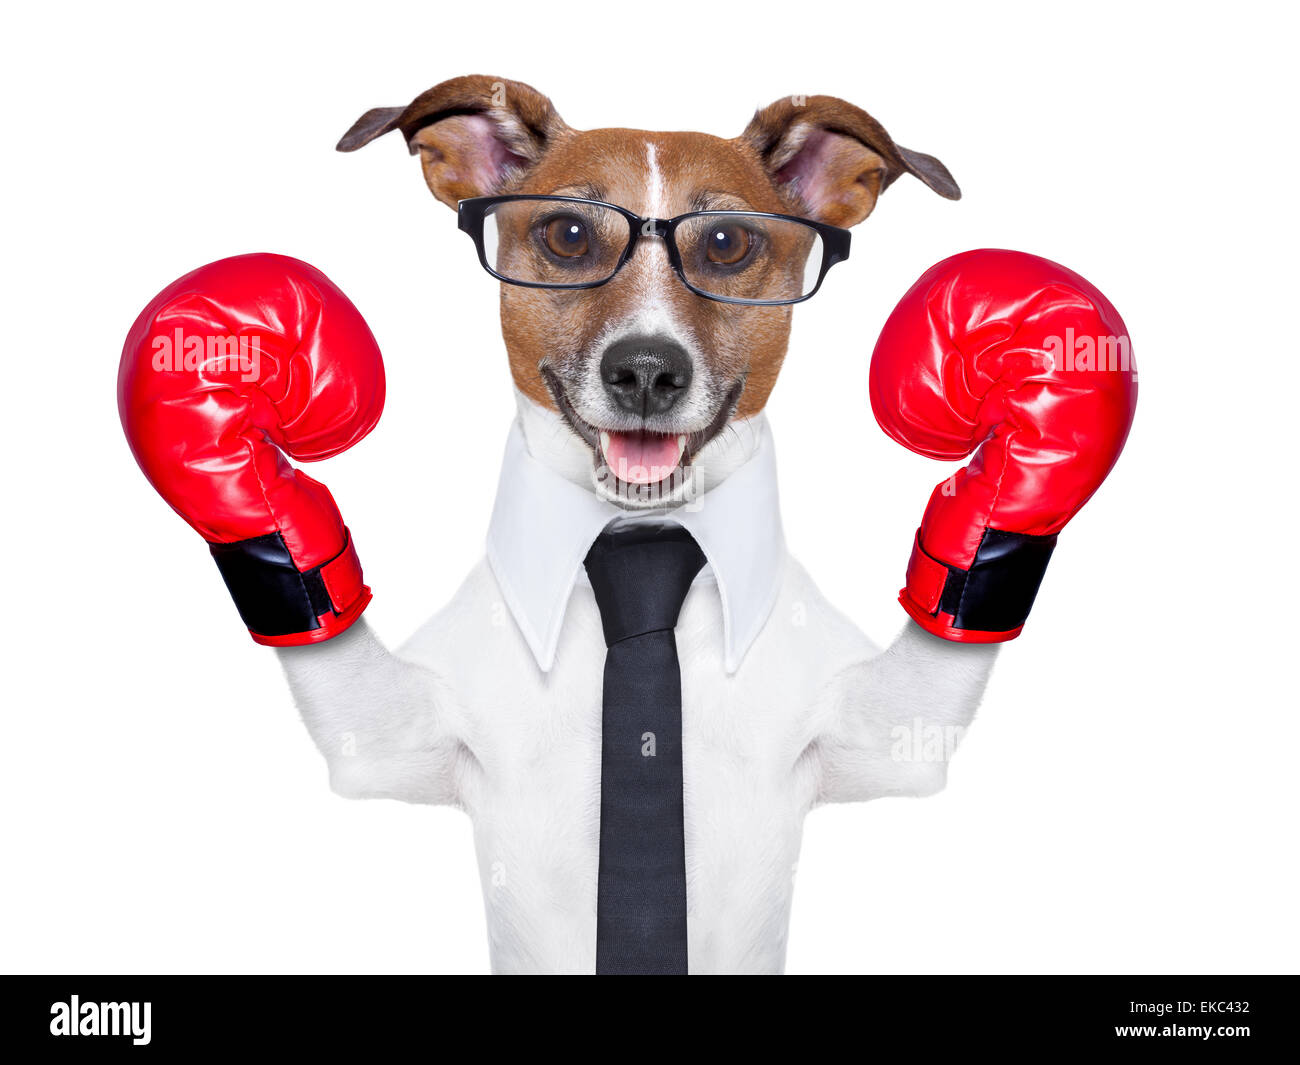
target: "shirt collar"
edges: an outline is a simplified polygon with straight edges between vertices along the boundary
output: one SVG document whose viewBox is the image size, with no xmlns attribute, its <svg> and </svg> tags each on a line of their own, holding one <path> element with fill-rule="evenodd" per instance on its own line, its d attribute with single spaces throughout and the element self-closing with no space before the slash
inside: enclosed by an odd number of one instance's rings
<svg viewBox="0 0 1300 1065">
<path fill-rule="evenodd" d="M 568 601 L 592 542 L 612 520 L 631 520 L 629 512 L 601 498 L 535 459 L 529 452 L 519 422 L 515 422 L 508 438 L 487 539 L 487 558 L 511 614 L 543 672 L 552 668 Z M 702 492 L 694 501 L 652 516 L 677 522 L 688 530 L 702 549 L 719 590 L 722 613 L 726 672 L 735 672 L 769 616 L 779 590 L 785 554 L 771 437 L 763 415 L 750 420 L 759 442 L 753 455 L 719 484 Z"/>
</svg>

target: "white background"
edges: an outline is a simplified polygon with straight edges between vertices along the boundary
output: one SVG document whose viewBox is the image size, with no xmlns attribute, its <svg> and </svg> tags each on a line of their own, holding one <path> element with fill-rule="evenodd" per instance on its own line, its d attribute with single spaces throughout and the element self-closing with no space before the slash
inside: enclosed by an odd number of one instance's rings
<svg viewBox="0 0 1300 1065">
<path fill-rule="evenodd" d="M 4 720 L 0 743 L 0 967 L 36 971 L 486 971 L 487 949 L 469 822 L 457 811 L 335 799 L 269 652 L 248 641 L 202 542 L 152 493 L 124 445 L 113 395 L 121 342 L 138 309 L 171 279 L 208 260 L 257 249 L 290 253 L 321 266 L 363 309 L 386 353 L 391 395 L 381 427 L 355 451 L 310 472 L 328 481 L 354 532 L 376 599 L 368 618 L 394 645 L 444 602 L 480 553 L 512 400 L 491 282 L 395 135 L 348 156 L 332 145 L 365 108 L 401 104 L 448 76 L 480 72 L 524 80 L 550 95 L 569 124 L 738 133 L 755 107 L 794 93 L 835 93 L 871 111 L 903 145 L 942 157 L 966 193 L 954 204 L 903 178 L 886 194 L 817 298 L 797 311 L 790 357 L 772 403 L 789 542 L 831 598 L 881 643 L 904 621 L 894 599 L 923 504 L 949 468 L 902 451 L 875 428 L 866 399 L 868 354 L 890 306 L 930 263 L 970 246 L 1011 246 L 1063 261 L 1103 288 L 1125 315 L 1141 368 L 1142 395 L 1129 448 L 1107 485 L 1064 534 L 1025 636 L 1009 646 L 941 797 L 820 810 L 808 820 L 788 956 L 791 972 L 1225 972 L 1296 969 L 1295 422 L 1296 98 L 1284 5 L 1005 5 L 721 4 L 396 6 L 365 4 L 24 5 L 5 14 L 4 99 Z"/>
</svg>

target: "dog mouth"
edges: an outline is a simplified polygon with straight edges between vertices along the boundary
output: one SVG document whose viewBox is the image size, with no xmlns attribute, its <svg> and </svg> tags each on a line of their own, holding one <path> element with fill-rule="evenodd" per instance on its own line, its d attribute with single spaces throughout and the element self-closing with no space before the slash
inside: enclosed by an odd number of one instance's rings
<svg viewBox="0 0 1300 1065">
<path fill-rule="evenodd" d="M 571 429 L 592 449 L 594 463 L 598 470 L 602 467 L 620 483 L 633 491 L 651 489 L 683 477 L 701 450 L 722 431 L 737 407 L 744 384 L 743 377 L 730 388 L 709 424 L 702 429 L 688 432 L 657 431 L 647 428 L 603 428 L 590 422 L 580 415 L 568 397 L 557 375 L 549 367 L 543 367 L 541 373 L 558 409 Z"/>
<path fill-rule="evenodd" d="M 687 434 L 669 434 L 638 430 L 630 432 L 601 430 L 599 434 L 599 449 L 606 465 L 622 482 L 635 485 L 659 484 L 668 479 L 684 462 L 688 440 Z"/>
</svg>

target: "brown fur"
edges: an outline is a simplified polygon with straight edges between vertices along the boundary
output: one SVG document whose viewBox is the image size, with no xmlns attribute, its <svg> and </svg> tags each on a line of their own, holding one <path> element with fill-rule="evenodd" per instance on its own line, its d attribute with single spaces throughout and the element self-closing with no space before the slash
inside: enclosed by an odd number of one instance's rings
<svg viewBox="0 0 1300 1065">
<path fill-rule="evenodd" d="M 840 226 L 852 226 L 869 216 L 880 194 L 901 174 L 912 173 L 945 197 L 960 195 L 942 162 L 899 147 L 872 117 L 845 101 L 823 96 L 783 99 L 757 112 L 742 134 L 730 140 L 695 132 L 657 133 L 620 129 L 576 131 L 565 124 L 546 97 L 522 83 L 484 76 L 468 76 L 445 82 L 420 95 L 405 108 L 379 108 L 366 112 L 340 141 L 339 150 L 352 151 L 389 131 L 400 128 L 412 152 L 419 153 L 426 182 L 439 200 L 453 207 L 462 198 L 511 192 L 584 196 L 617 204 L 644 216 L 671 217 L 707 206 L 802 215 Z M 501 323 L 513 377 L 521 392 L 542 405 L 555 407 L 540 368 L 588 349 L 606 323 L 628 317 L 643 296 L 650 271 L 670 271 L 666 256 L 654 240 L 643 240 L 616 278 L 596 289 L 565 292 L 501 285 Z M 698 297 L 674 279 L 666 290 L 676 318 L 692 329 L 719 379 L 745 381 L 736 417 L 761 412 L 775 384 L 788 345 L 792 307 L 732 306 Z M 652 211 L 646 144 L 653 144 L 666 201 Z"/>
</svg>

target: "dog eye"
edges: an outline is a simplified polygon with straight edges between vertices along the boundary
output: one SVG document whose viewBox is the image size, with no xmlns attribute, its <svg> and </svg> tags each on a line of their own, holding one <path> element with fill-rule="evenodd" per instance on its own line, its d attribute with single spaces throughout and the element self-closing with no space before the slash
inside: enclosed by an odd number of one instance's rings
<svg viewBox="0 0 1300 1065">
<path fill-rule="evenodd" d="M 586 254 L 589 249 L 589 239 L 586 223 L 577 217 L 569 216 L 560 216 L 547 221 L 543 228 L 543 238 L 549 250 L 558 256 L 565 258 L 575 258 Z"/>
<path fill-rule="evenodd" d="M 746 228 L 734 223 L 726 223 L 713 226 L 709 232 L 707 240 L 707 257 L 710 262 L 722 265 L 735 265 L 745 258 L 752 246 L 752 235 Z"/>
</svg>

